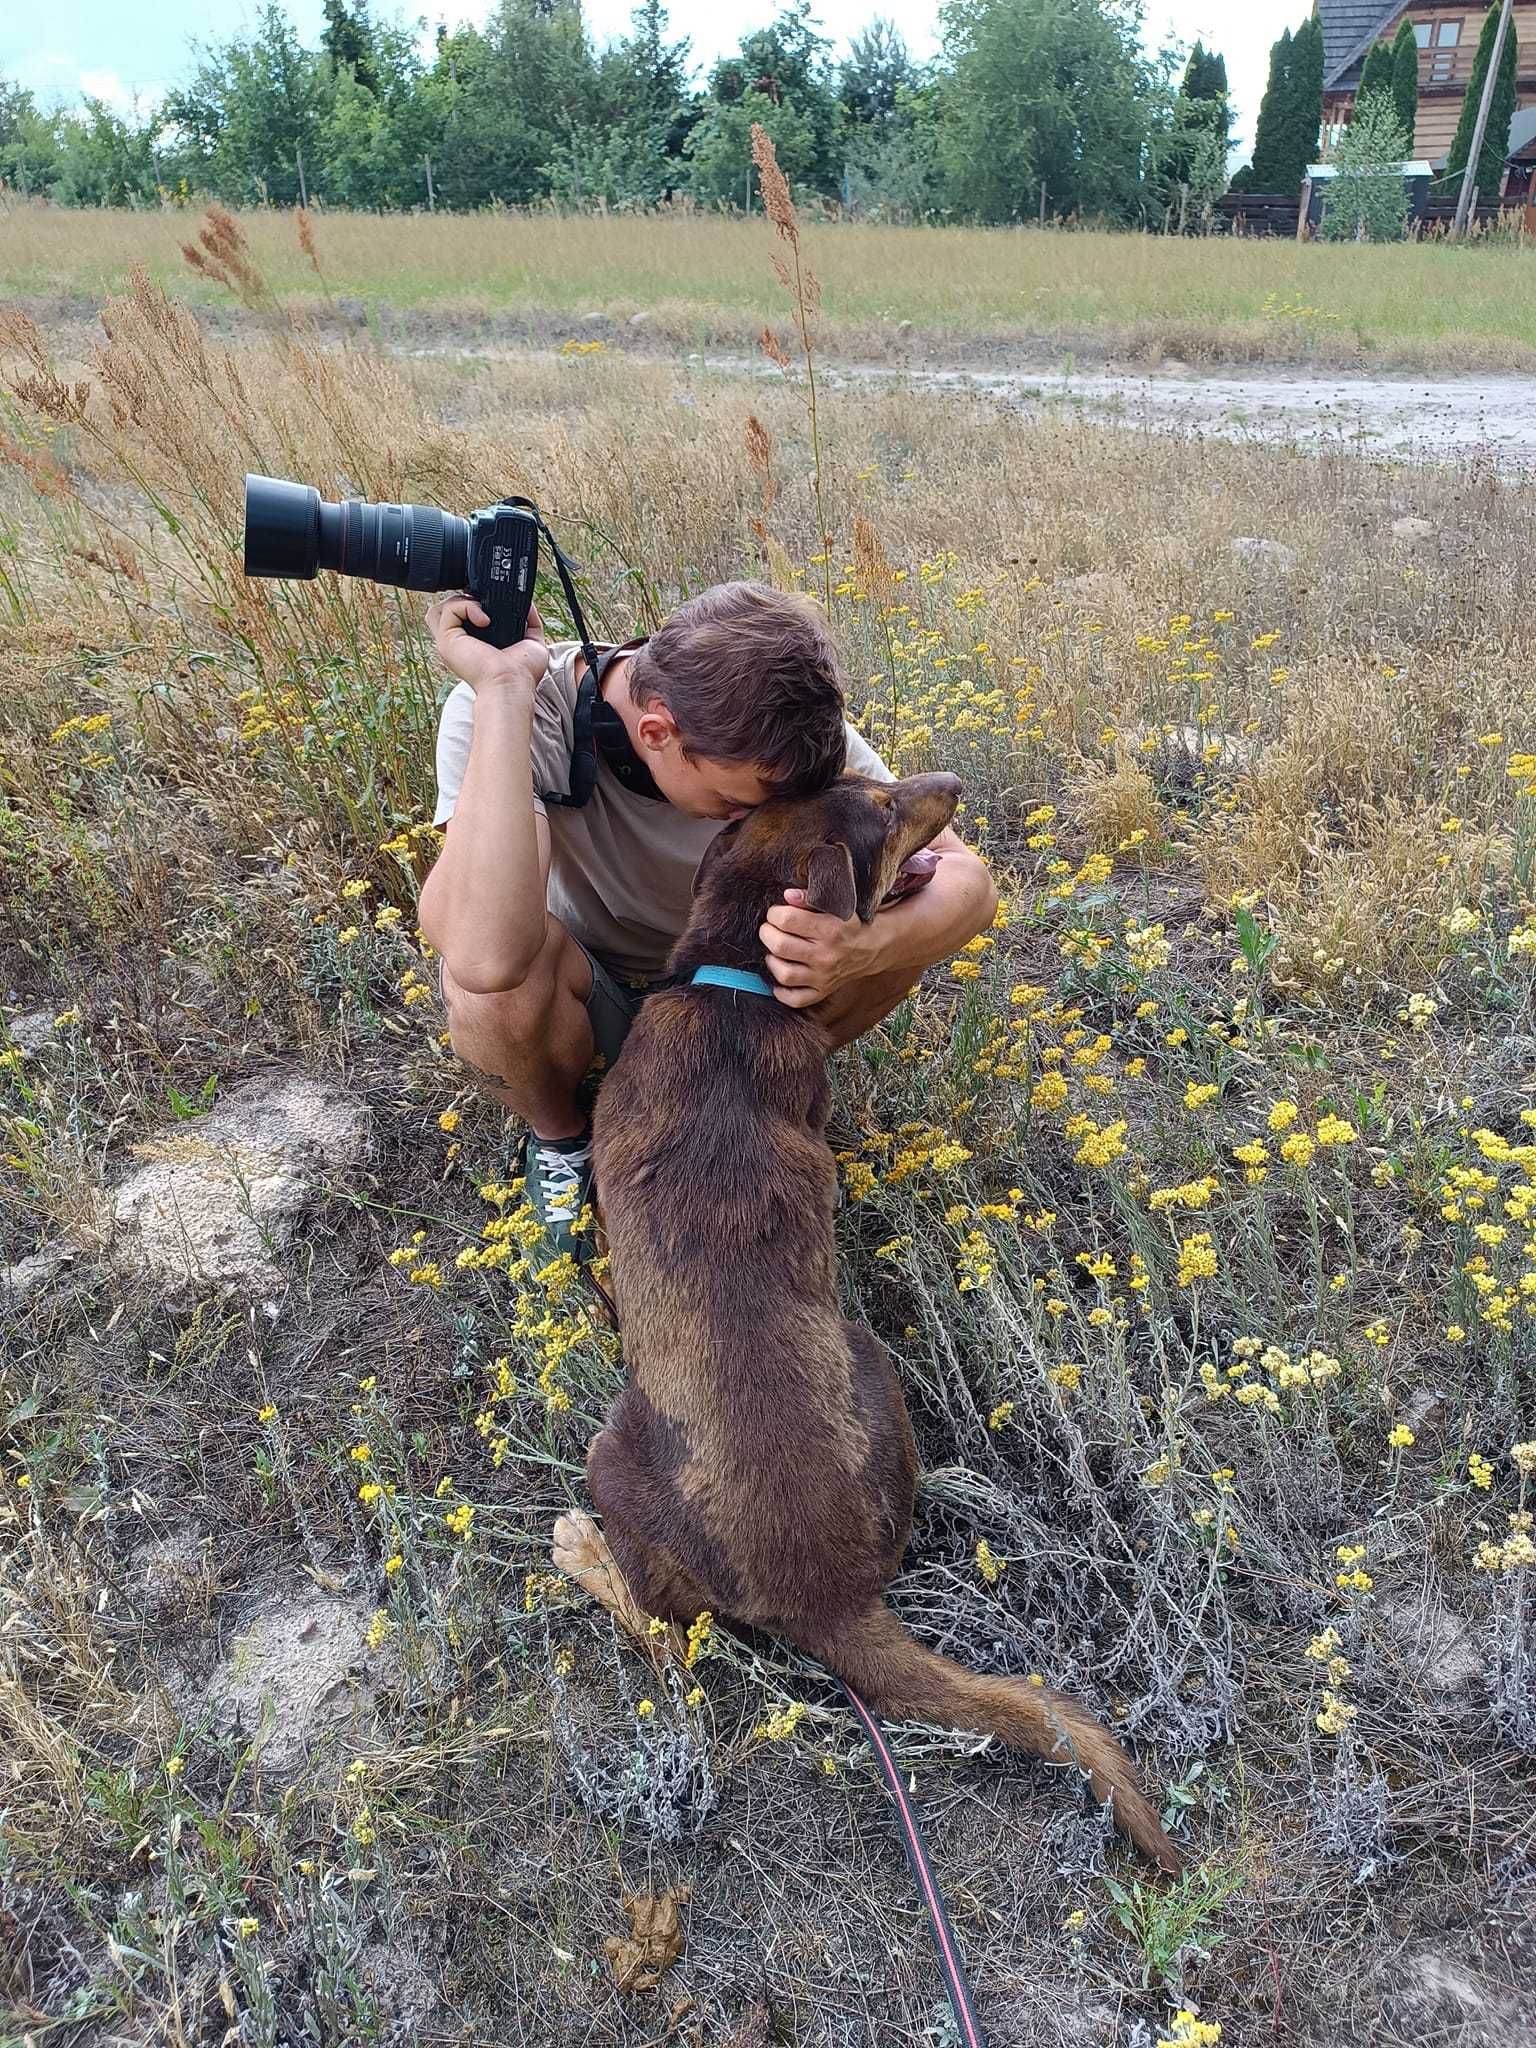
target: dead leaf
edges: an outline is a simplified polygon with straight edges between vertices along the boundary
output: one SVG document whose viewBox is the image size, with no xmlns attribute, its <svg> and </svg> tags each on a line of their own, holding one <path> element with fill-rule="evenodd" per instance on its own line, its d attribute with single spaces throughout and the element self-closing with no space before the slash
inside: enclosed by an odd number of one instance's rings
<svg viewBox="0 0 1536 2048">
<path fill-rule="evenodd" d="M 665 1970 L 682 1954 L 684 1944 L 677 1906 L 689 1896 L 686 1887 L 659 1895 L 623 1895 L 623 1905 L 632 1925 L 630 1937 L 606 1936 L 603 1946 L 614 1971 L 617 1986 L 623 1993 L 656 1988 Z"/>
</svg>

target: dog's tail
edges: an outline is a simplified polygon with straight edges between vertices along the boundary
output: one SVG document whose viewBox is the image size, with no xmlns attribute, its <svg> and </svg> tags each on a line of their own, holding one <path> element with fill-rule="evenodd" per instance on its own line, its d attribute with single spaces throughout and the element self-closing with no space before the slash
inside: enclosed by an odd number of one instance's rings
<svg viewBox="0 0 1536 2048">
<path fill-rule="evenodd" d="M 1100 1802 L 1111 1802 L 1114 1821 L 1166 1874 L 1179 1876 L 1184 1864 L 1141 1786 L 1132 1763 L 1113 1736 L 1087 1710 L 1060 1693 L 1033 1681 L 977 1674 L 921 1645 L 887 1606 L 878 1602 L 852 1622 L 816 1641 L 801 1639 L 801 1646 L 847 1683 L 869 1706 L 891 1716 L 993 1734 L 1006 1744 L 1051 1761 L 1074 1763 L 1087 1774 Z"/>
</svg>

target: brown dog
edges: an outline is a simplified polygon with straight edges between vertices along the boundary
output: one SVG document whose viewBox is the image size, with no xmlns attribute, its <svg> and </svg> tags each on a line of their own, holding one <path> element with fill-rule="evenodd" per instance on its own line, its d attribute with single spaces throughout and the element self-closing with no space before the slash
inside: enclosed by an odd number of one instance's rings
<svg viewBox="0 0 1536 2048">
<path fill-rule="evenodd" d="M 1135 1843 L 1170 1874 L 1182 1865 L 1121 1746 L 1087 1711 L 1062 1695 L 1023 1680 L 979 1675 L 921 1646 L 882 1600 L 908 1543 L 918 1466 L 912 1432 L 892 1358 L 868 1328 L 839 1316 L 835 1271 L 835 1164 L 822 1136 L 828 1113 L 827 1036 L 810 1011 L 723 987 L 687 984 L 649 997 L 627 1039 L 616 1081 L 600 1091 L 594 1118 L 595 1160 L 629 1380 L 588 1454 L 587 1476 L 604 1532 L 585 1515 L 563 1517 L 555 1529 L 555 1561 L 635 1629 L 651 1614 L 686 1622 L 705 1610 L 783 1635 L 888 1715 L 983 1731 L 1042 1757 L 1077 1763 Z M 815 799 L 770 801 L 718 835 L 698 868 L 691 919 L 668 964 L 676 976 L 709 964 L 763 974 L 763 914 L 791 884 L 805 889 L 810 908 L 869 922 L 910 858 L 950 822 L 961 786 L 953 775 L 929 774 L 887 784 L 846 775 Z"/>
</svg>

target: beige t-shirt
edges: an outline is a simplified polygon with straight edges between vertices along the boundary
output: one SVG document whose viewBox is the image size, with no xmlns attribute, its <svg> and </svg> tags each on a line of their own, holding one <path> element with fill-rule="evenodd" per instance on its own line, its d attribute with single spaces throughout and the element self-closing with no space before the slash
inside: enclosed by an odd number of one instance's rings
<svg viewBox="0 0 1536 2048">
<path fill-rule="evenodd" d="M 547 900 L 549 911 L 615 974 L 639 981 L 658 977 L 689 916 L 693 876 L 702 855 L 725 821 L 692 817 L 669 804 L 627 791 L 600 756 L 596 786 L 584 807 L 545 806 L 537 791 L 568 792 L 579 644 L 565 641 L 551 646 L 549 669 L 535 693 L 532 750 L 535 810 L 547 818 L 552 848 Z M 474 699 L 473 687 L 460 681 L 442 705 L 436 747 L 438 798 L 433 821 L 440 825 L 452 817 L 471 751 Z M 849 723 L 847 769 L 882 781 L 897 779 L 866 740 Z M 611 643 L 595 643 L 599 654 Z"/>
</svg>

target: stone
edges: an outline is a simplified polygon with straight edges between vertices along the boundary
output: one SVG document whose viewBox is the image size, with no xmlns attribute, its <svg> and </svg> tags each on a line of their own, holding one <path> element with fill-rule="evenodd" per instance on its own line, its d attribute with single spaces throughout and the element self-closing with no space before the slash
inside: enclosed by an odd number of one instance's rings
<svg viewBox="0 0 1536 2048">
<path fill-rule="evenodd" d="M 581 327 L 590 331 L 605 330 L 611 325 L 609 317 L 604 311 L 594 311 L 583 315 L 578 323 Z"/>
<path fill-rule="evenodd" d="M 632 329 L 639 329 L 651 324 L 653 316 L 649 310 L 642 309 L 628 317 L 627 325 Z"/>
<path fill-rule="evenodd" d="M 336 1596 L 308 1583 L 288 1586 L 267 1597 L 231 1640 L 228 1654 L 207 1683 L 201 1702 L 214 1727 L 227 1736 L 256 1742 L 262 1768 L 279 1777 L 290 1777 L 302 1766 L 311 1747 L 325 1739 L 369 1732 L 378 1669 L 366 1646 L 373 1606 L 363 1598 Z"/>
<path fill-rule="evenodd" d="M 1427 1430 L 1442 1428 L 1450 1412 L 1451 1397 L 1445 1390 L 1421 1388 L 1414 1391 L 1403 1404 L 1400 1420 L 1417 1435 Z"/>
<path fill-rule="evenodd" d="M 1275 540 L 1261 537 L 1242 536 L 1233 538 L 1229 544 L 1229 551 L 1240 559 L 1271 565 L 1283 573 L 1291 573 L 1297 567 L 1298 557 L 1295 550 Z"/>
<path fill-rule="evenodd" d="M 35 1251 L 0 1271 L 0 1302 L 8 1307 L 19 1308 L 55 1280 L 73 1263 L 77 1255 L 76 1248 L 56 1243 Z"/>
<path fill-rule="evenodd" d="M 1396 539 L 1410 543 L 1426 541 L 1433 537 L 1436 531 L 1432 523 L 1420 517 L 1411 515 L 1398 518 L 1392 522 L 1391 532 Z"/>
<path fill-rule="evenodd" d="M 205 1612 L 209 1600 L 219 1589 L 211 1554 L 211 1537 L 191 1523 L 140 1543 L 127 1560 L 123 1583 L 123 1593 L 148 1622 L 163 1623 L 183 1618 L 194 1605 Z"/>
<path fill-rule="evenodd" d="M 47 1009 L 37 1009 L 17 1014 L 9 1019 L 6 1028 L 10 1041 L 28 1055 L 34 1055 L 53 1042 L 55 1036 L 54 1011 Z"/>
<path fill-rule="evenodd" d="M 316 1198 L 319 1177 L 342 1175 L 365 1160 L 371 1148 L 371 1116 L 366 1106 L 335 1085 L 299 1073 L 262 1077 L 236 1089 L 205 1116 L 185 1120 L 132 1147 L 143 1163 L 108 1196 L 112 1256 L 121 1267 L 144 1269 L 185 1296 L 210 1291 L 282 1294 L 288 1281 L 280 1261 L 293 1242 L 300 1219 Z"/>
</svg>

